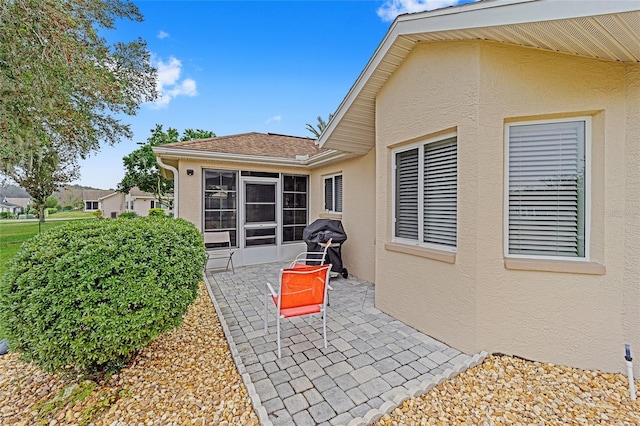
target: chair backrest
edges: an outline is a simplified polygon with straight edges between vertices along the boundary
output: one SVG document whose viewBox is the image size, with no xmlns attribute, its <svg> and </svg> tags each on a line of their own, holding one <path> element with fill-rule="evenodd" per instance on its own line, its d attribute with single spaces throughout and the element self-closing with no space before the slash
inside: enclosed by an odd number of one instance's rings
<svg viewBox="0 0 640 426">
<path fill-rule="evenodd" d="M 303 306 L 324 304 L 326 297 L 326 290 L 330 272 L 331 265 L 311 266 L 303 266 L 299 265 L 295 268 L 289 268 L 281 270 L 281 285 L 279 294 L 280 300 L 279 304 L 280 309 L 285 309 Z"/>
<path fill-rule="evenodd" d="M 226 244 L 230 247 L 230 235 L 229 231 L 220 231 L 216 232 L 204 232 L 204 244 Z"/>
<path fill-rule="evenodd" d="M 322 252 L 303 252 L 296 256 L 296 257 L 292 262 L 290 268 L 297 268 L 303 265 L 322 265 L 326 263 L 326 258 L 328 249 L 332 243 L 332 239 L 329 239 L 325 244 L 324 248 Z"/>
</svg>

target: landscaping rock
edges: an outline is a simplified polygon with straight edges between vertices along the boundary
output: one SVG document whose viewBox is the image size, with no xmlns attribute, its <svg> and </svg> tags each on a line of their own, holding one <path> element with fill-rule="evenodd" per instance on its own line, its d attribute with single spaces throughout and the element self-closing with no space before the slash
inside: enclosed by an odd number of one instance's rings
<svg viewBox="0 0 640 426">
<path fill-rule="evenodd" d="M 420 397 L 408 399 L 392 412 L 381 417 L 376 425 L 482 425 L 603 424 L 640 425 L 640 401 L 632 402 L 629 397 L 627 377 L 621 374 L 609 374 L 522 360 L 518 358 L 505 356 L 490 356 L 483 363 L 439 385 Z"/>
<path fill-rule="evenodd" d="M 0 356 L 3 355 L 5 355 L 8 351 L 8 343 L 7 339 L 4 339 L 0 340 Z"/>
<path fill-rule="evenodd" d="M 205 287 L 201 285 L 198 298 L 190 308 L 181 327 L 158 338 L 133 359 L 130 365 L 109 379 L 103 386 L 99 386 L 84 400 L 69 404 L 48 415 L 46 424 L 77 425 L 90 419 L 95 425 L 175 425 L 192 424 L 203 425 L 218 424 L 241 425 L 258 425 L 258 420 L 252 408 L 245 388 L 233 362 L 225 337 Z M 34 365 L 20 362 L 16 354 L 10 354 L 0 360 L 0 424 L 36 424 L 34 414 L 39 403 L 53 399 L 68 384 L 55 375 L 46 374 Z"/>
<path fill-rule="evenodd" d="M 93 424 L 97 426 L 140 425 L 259 425 L 258 419 L 252 408 L 245 388 L 234 364 L 220 324 L 205 288 L 201 285 L 198 298 L 190 308 L 181 327 L 155 340 L 133 360 L 129 366 L 103 384 L 95 386 L 87 398 L 74 400 L 74 390 L 82 388 L 82 383 L 46 373 L 33 364 L 20 362 L 16 353 L 0 357 L 0 425 L 68 425 Z M 626 376 L 525 361 L 519 358 L 491 356 L 482 363 L 449 380 L 445 380 L 420 397 L 409 398 L 398 407 L 383 406 L 385 414 L 378 419 L 376 425 L 480 425 L 605 424 L 640 425 L 640 402 L 630 402 Z M 59 406 L 55 395 L 68 395 L 71 399 Z M 52 410 L 42 412 L 47 401 Z"/>
</svg>

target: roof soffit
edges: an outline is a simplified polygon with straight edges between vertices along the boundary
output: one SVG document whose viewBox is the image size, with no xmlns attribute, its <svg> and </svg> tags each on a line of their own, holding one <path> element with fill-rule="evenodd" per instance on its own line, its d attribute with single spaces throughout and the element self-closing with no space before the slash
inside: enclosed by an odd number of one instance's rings
<svg viewBox="0 0 640 426">
<path fill-rule="evenodd" d="M 606 60 L 625 62 L 640 62 L 640 1 L 582 1 L 577 8 L 575 2 L 540 0 L 493 0 L 433 11 L 399 16 L 394 22 L 362 72 L 339 107 L 325 131 L 317 141 L 322 148 L 336 149 L 362 155 L 375 146 L 375 98 L 379 90 L 408 55 L 416 44 L 422 42 L 473 40 L 486 40 Z"/>
</svg>

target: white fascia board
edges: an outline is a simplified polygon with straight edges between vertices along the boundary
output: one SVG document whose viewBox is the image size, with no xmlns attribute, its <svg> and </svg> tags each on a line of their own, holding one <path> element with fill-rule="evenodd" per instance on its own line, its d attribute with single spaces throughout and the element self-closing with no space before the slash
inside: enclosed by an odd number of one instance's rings
<svg viewBox="0 0 640 426">
<path fill-rule="evenodd" d="M 300 160 L 276 157 L 272 157 L 252 155 L 227 153 L 202 151 L 170 148 L 154 147 L 153 151 L 163 159 L 191 159 L 215 161 L 238 162 L 249 162 L 258 164 L 273 165 L 279 165 L 293 167 L 305 167 L 306 160 Z"/>
<path fill-rule="evenodd" d="M 333 150 L 329 150 L 329 151 L 322 153 L 310 158 L 307 161 L 307 166 L 310 168 L 314 168 L 332 163 L 354 157 L 354 154 Z"/>
<path fill-rule="evenodd" d="M 364 69 L 358 77 L 341 103 L 329 123 L 316 142 L 316 144 L 322 148 L 337 126 L 342 120 L 345 114 L 353 103 L 381 61 L 384 55 L 395 41 L 397 37 L 397 32 L 395 29 L 396 19 L 368 62 Z"/>
<path fill-rule="evenodd" d="M 636 11 L 640 8 L 640 1 L 611 0 L 607 1 L 597 0 L 523 0 L 515 1 L 511 0 L 469 4 L 479 7 L 457 7 L 400 16 L 393 24 L 398 27 L 398 35 L 469 29 L 571 19 Z"/>
<path fill-rule="evenodd" d="M 263 165 L 292 167 L 309 168 L 347 158 L 351 155 L 339 151 L 331 150 L 321 153 L 307 159 L 301 159 L 274 157 L 251 155 L 201 151 L 182 149 L 155 147 L 152 149 L 156 155 L 164 159 L 189 159 L 215 161 L 261 164 Z"/>
<path fill-rule="evenodd" d="M 388 51 L 395 42 L 398 36 L 420 33 L 488 27 L 522 23 L 540 22 L 628 12 L 640 10 L 640 0 L 582 0 L 578 1 L 560 0 L 495 0 L 472 3 L 425 12 L 401 15 L 396 18 L 363 70 L 339 106 L 331 121 L 316 142 L 322 148 L 371 77 Z"/>
</svg>

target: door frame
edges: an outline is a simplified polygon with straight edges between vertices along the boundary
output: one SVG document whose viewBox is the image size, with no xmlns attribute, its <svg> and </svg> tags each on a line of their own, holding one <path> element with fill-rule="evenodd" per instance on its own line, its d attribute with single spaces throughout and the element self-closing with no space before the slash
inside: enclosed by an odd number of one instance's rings
<svg viewBox="0 0 640 426">
<path fill-rule="evenodd" d="M 281 177 L 275 178 L 243 176 L 239 172 L 239 185 L 241 189 L 239 196 L 238 227 L 238 247 L 243 253 L 244 264 L 265 263 L 276 262 L 280 260 L 282 224 L 281 199 Z M 263 246 L 246 246 L 245 242 L 246 212 L 246 183 L 267 184 L 275 184 L 275 244 Z"/>
</svg>

